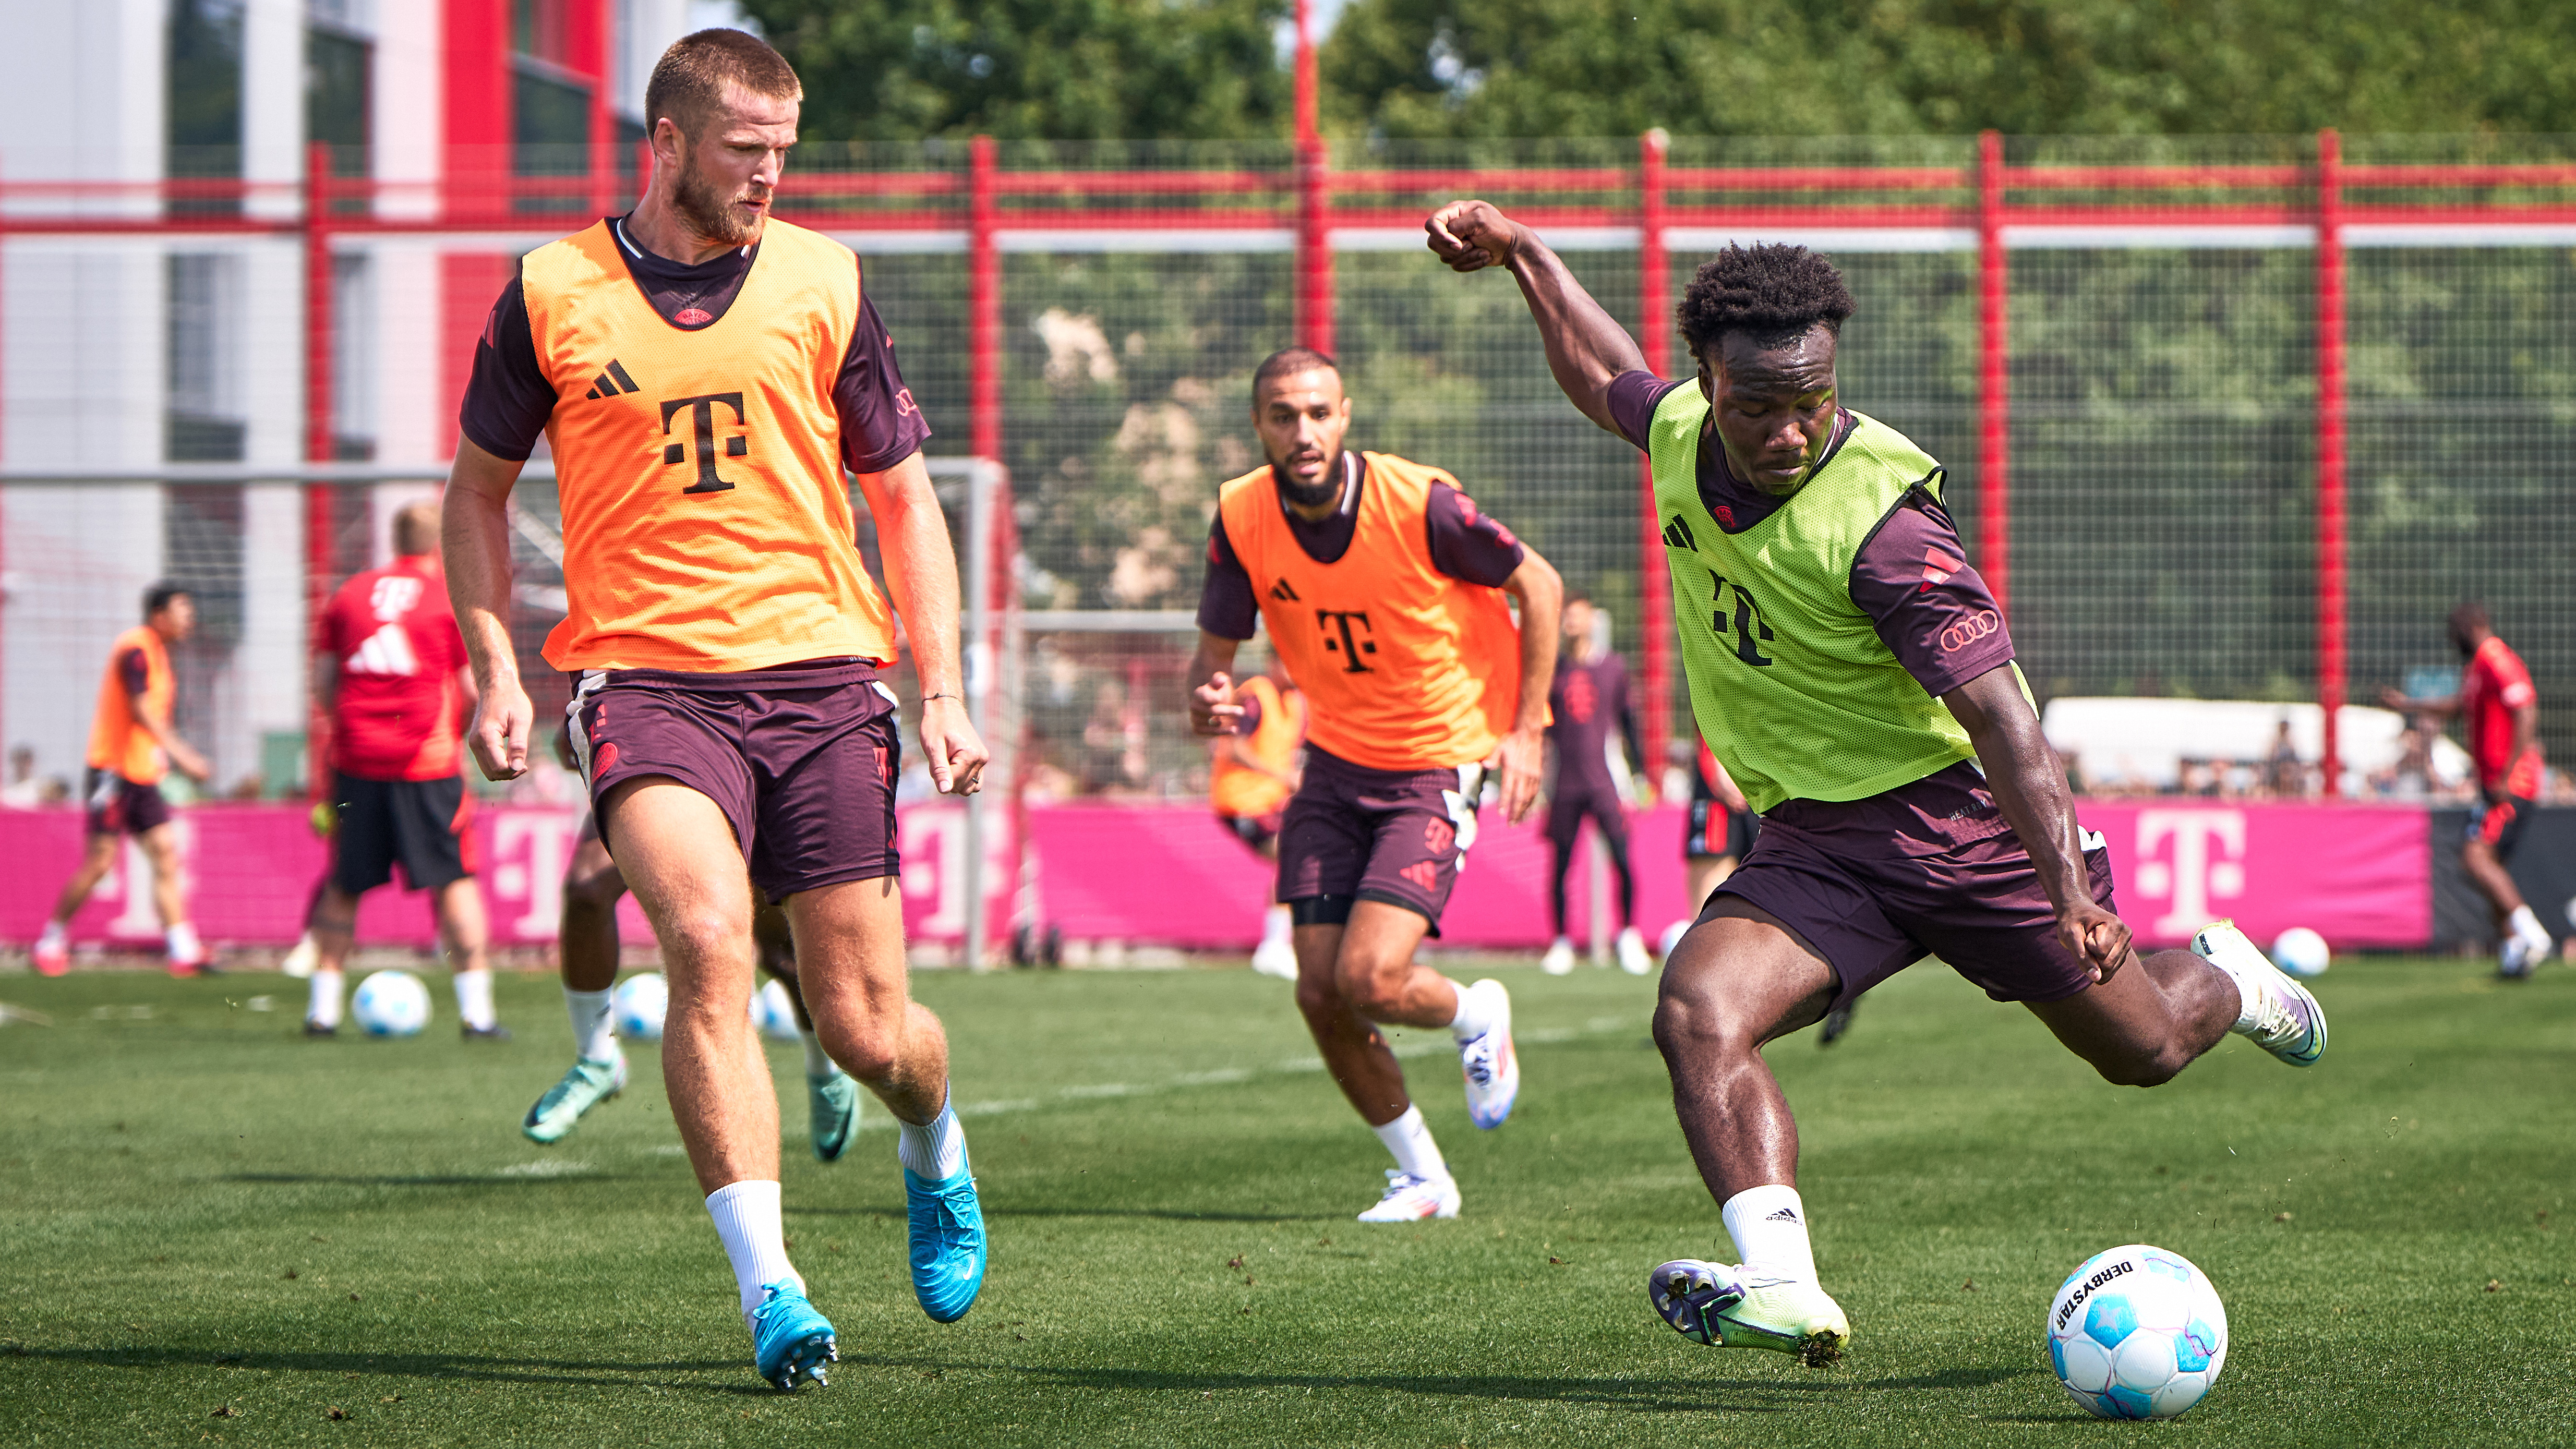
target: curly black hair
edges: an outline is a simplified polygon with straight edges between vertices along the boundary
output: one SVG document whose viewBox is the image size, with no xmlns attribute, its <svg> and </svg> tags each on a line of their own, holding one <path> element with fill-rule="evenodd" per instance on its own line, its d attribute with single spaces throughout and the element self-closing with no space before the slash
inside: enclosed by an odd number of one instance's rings
<svg viewBox="0 0 2576 1449">
<path fill-rule="evenodd" d="M 1790 341 L 1819 323 L 1838 336 L 1841 324 L 1856 312 L 1856 304 L 1839 271 L 1825 257 L 1802 246 L 1765 243 L 1749 247 L 1731 244 L 1698 268 L 1676 312 L 1680 327 L 1695 357 L 1713 349 L 1725 333 L 1742 331 L 1764 347 Z"/>
</svg>

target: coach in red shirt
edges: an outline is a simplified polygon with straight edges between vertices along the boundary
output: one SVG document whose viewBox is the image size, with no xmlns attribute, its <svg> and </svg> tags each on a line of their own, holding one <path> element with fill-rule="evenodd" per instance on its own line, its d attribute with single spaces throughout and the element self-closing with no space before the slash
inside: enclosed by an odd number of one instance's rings
<svg viewBox="0 0 2576 1449">
<path fill-rule="evenodd" d="M 2423 701 L 2385 690 L 2382 701 L 2392 709 L 2460 718 L 2481 790 L 2482 808 L 2473 814 L 2461 851 L 2466 873 L 2491 905 L 2501 939 L 2499 973 L 2509 979 L 2527 978 L 2551 952 L 2554 940 L 2525 902 L 2506 867 L 2535 807 L 2545 772 L 2539 732 L 2536 688 L 2523 661 L 2494 633 L 2486 606 L 2470 601 L 2453 610 L 2448 625 L 2451 641 L 2467 661 L 2457 696 Z"/>
<path fill-rule="evenodd" d="M 473 877 L 478 866 L 461 766 L 462 727 L 473 706 L 472 683 L 438 555 L 438 505 L 420 502 L 397 513 L 393 527 L 394 562 L 349 578 L 329 600 L 318 631 L 314 675 L 318 698 L 331 716 L 333 859 L 314 910 L 312 926 L 317 955 L 305 1028 L 309 1036 L 335 1035 L 342 1013 L 342 968 L 352 943 L 358 897 L 389 882 L 398 862 L 410 889 L 431 891 L 454 982 L 466 1039 L 507 1040 L 494 1015 L 484 906 Z"/>
</svg>

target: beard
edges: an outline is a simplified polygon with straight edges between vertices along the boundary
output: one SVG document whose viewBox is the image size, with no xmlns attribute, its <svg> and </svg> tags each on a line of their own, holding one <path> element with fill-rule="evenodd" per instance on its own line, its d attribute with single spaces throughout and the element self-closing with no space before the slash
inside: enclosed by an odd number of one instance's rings
<svg viewBox="0 0 2576 1449">
<path fill-rule="evenodd" d="M 731 247 L 743 246 L 753 241 L 758 231 L 757 219 L 744 219 L 716 189 L 691 156 L 685 159 L 673 186 L 672 206 L 682 219 L 699 237 Z"/>
<path fill-rule="evenodd" d="M 1305 510 L 1320 510 L 1337 502 L 1344 488 L 1346 468 L 1338 451 L 1328 461 L 1317 482 L 1311 485 L 1294 482 L 1282 467 L 1274 463 L 1273 474 L 1283 500 L 1293 507 Z"/>
</svg>

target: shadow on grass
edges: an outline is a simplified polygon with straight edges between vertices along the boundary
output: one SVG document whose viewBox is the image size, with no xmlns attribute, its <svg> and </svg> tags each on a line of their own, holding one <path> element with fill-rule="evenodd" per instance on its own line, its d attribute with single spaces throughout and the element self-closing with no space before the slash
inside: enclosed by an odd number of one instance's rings
<svg viewBox="0 0 2576 1449">
<path fill-rule="evenodd" d="M 329 1352 L 239 1352 L 155 1347 L 62 1349 L 22 1346 L 9 1356 L 21 1362 L 42 1361 L 93 1367 L 165 1370 L 192 1368 L 241 1369 L 354 1376 L 369 1375 L 476 1382 L 631 1388 L 643 1381 L 668 1390 L 726 1395 L 762 1395 L 776 1392 L 751 1379 L 747 1359 L 647 1362 L 534 1358 L 506 1358 L 453 1354 Z M 742 1373 L 745 1383 L 712 1383 L 691 1379 L 651 1380 L 644 1375 Z"/>
<path fill-rule="evenodd" d="M 1245 1393 L 1264 1390 L 1377 1391 L 1431 1397 L 1572 1403 L 1642 1412 L 1786 1412 L 1815 1402 L 1823 1395 L 1868 1390 L 1969 1391 L 2032 1375 L 2038 1370 L 1957 1368 L 1917 1377 L 1865 1379 L 1822 1373 L 1800 1379 L 1634 1378 L 1506 1375 L 1277 1373 L 1064 1367 L 860 1353 L 843 1356 L 841 1372 L 873 1368 L 937 1375 L 986 1373 L 1014 1378 L 1027 1385 L 1143 1393 Z M 413 1353 L 226 1351 L 161 1347 L 55 1349 L 17 1344 L 9 1356 L 13 1359 L 112 1369 L 244 1369 L 352 1376 L 364 1375 L 561 1387 L 631 1388 L 645 1382 L 666 1390 L 731 1397 L 766 1396 L 776 1391 L 749 1378 L 748 1365 L 739 1358 L 645 1362 Z M 2029 1422 L 2065 1423 L 2079 1416 L 2021 1416 Z M 709 1382 L 711 1373 L 729 1376 L 726 1382 Z"/>
<path fill-rule="evenodd" d="M 1032 1218 L 1126 1218 L 1197 1222 L 1292 1223 L 1334 1223 L 1348 1220 L 1333 1214 L 1256 1213 L 1159 1209 L 1104 1208 L 998 1207 L 986 1202 L 981 1209 L 987 1219 Z M 789 1217 L 811 1216 L 878 1217 L 902 1219 L 907 1211 L 902 1203 L 877 1206 L 824 1207 L 789 1205 L 786 1210 Z"/>
<path fill-rule="evenodd" d="M 645 1180 L 631 1174 L 579 1171 L 505 1173 L 498 1170 L 481 1174 L 421 1175 L 344 1175 L 288 1173 L 236 1173 L 223 1175 L 221 1181 L 265 1185 L 322 1185 L 376 1187 L 534 1187 L 579 1183 Z"/>
</svg>

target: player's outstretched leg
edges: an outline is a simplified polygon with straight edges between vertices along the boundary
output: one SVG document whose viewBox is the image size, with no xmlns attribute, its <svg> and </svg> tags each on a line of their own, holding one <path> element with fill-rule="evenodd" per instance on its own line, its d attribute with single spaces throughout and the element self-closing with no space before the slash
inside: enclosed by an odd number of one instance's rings
<svg viewBox="0 0 2576 1449">
<path fill-rule="evenodd" d="M 1839 986 L 1827 962 L 1767 913 L 1729 896 L 1686 935 L 1665 965 L 1653 1031 L 1673 1082 L 1676 1108 L 1687 1142 L 1741 1260 L 1738 1267 L 1684 1258 L 1658 1266 L 1649 1277 L 1650 1301 L 1671 1326 L 1702 1344 L 1782 1351 L 1813 1367 L 1838 1361 L 1850 1340 L 1849 1320 L 1819 1284 L 1804 1206 L 1795 1187 L 1797 1133 L 1784 1096 L 1760 1055 L 1761 1045 L 1822 1017 Z"/>
<path fill-rule="evenodd" d="M 615 907 L 626 892 L 625 881 L 595 833 L 584 828 L 562 884 L 558 950 L 563 987 L 577 1058 L 562 1078 L 535 1102 L 523 1119 L 522 1132 L 541 1144 L 561 1141 L 590 1109 L 620 1094 L 627 1082 L 627 1066 L 613 1030 L 612 997 L 620 952 Z"/>
<path fill-rule="evenodd" d="M 758 1036 L 749 1028 L 748 1012 L 756 971 L 751 933 L 752 891 L 729 818 L 712 798 L 667 776 L 644 775 L 616 784 L 602 800 L 601 818 L 624 880 L 636 895 L 661 944 L 670 993 L 662 1049 L 666 1093 L 709 1213 L 734 1273 L 743 1321 L 754 1337 L 756 1366 L 765 1380 L 785 1388 L 817 1372 L 833 1355 L 831 1326 L 805 1299 L 806 1285 L 787 1255 L 780 1199 L 776 1094 Z"/>
<path fill-rule="evenodd" d="M 964 1135 L 951 1101 L 945 1031 L 935 1014 L 909 1000 L 900 899 L 896 877 L 829 884 L 788 897 L 802 998 L 831 1057 L 883 1102 L 898 1122 L 897 1149 L 906 1188 L 909 1263 L 917 1300 L 934 1321 L 951 1322 L 965 1316 L 979 1295 L 987 1265 L 987 1235 Z"/>
</svg>

